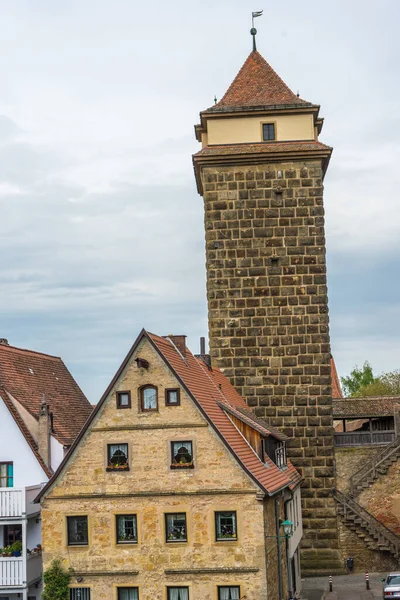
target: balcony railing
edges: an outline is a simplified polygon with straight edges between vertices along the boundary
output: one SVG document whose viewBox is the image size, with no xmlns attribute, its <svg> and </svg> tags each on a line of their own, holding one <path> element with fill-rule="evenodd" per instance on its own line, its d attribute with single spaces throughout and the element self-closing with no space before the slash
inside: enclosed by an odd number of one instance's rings
<svg viewBox="0 0 400 600">
<path fill-rule="evenodd" d="M 24 569 L 24 562 L 22 557 L 16 558 L 0 558 L 0 588 L 4 588 L 21 587 L 24 583 L 24 579 L 23 575 Z"/>
<path fill-rule="evenodd" d="M 38 505 L 33 504 L 33 500 L 39 492 L 41 488 L 41 485 L 37 485 L 24 488 L 0 488 L 0 520 L 20 519 L 33 514 L 38 513 L 40 509 Z"/>
<path fill-rule="evenodd" d="M 346 446 L 378 445 L 389 444 L 395 439 L 395 431 L 393 430 L 381 431 L 366 431 L 344 432 L 334 433 L 334 444 L 339 447 Z"/>
</svg>

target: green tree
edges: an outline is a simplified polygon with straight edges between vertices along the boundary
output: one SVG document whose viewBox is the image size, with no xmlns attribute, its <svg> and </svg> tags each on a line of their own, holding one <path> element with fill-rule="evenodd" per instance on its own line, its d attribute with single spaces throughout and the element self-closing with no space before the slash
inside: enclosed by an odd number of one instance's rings
<svg viewBox="0 0 400 600">
<path fill-rule="evenodd" d="M 371 364 L 367 361 L 365 361 L 362 369 L 358 368 L 358 366 L 354 367 L 349 376 L 341 378 L 342 385 L 343 391 L 346 397 L 352 397 L 356 395 L 361 388 L 365 388 L 376 381 L 375 380 Z"/>
<path fill-rule="evenodd" d="M 381 374 L 370 384 L 361 386 L 354 396 L 358 397 L 373 396 L 400 396 L 400 370 L 394 370 L 394 371 Z"/>
<path fill-rule="evenodd" d="M 64 569 L 60 559 L 54 559 L 48 569 L 43 573 L 43 578 L 45 586 L 42 595 L 42 600 L 69 600 L 69 584 L 73 569 Z"/>
</svg>

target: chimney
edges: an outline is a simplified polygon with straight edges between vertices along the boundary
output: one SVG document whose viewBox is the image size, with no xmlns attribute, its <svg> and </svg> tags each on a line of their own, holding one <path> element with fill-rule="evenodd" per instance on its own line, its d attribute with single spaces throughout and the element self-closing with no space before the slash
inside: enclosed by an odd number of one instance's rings
<svg viewBox="0 0 400 600">
<path fill-rule="evenodd" d="M 5 338 L 0 338 L 0 345 L 4 345 L 8 346 L 9 344 L 7 339 Z"/>
<path fill-rule="evenodd" d="M 38 434 L 38 450 L 40 455 L 47 466 L 51 468 L 51 449 L 50 442 L 51 424 L 52 420 L 49 408 L 46 402 L 45 395 L 43 394 L 42 400 L 39 413 Z"/>
<path fill-rule="evenodd" d="M 212 366 L 211 361 L 211 356 L 208 354 L 206 354 L 205 347 L 205 337 L 200 337 L 200 354 L 195 356 L 198 358 L 202 359 L 204 363 L 205 363 L 209 370 L 211 370 Z"/>
<path fill-rule="evenodd" d="M 168 337 L 173 343 L 177 348 L 183 357 L 186 358 L 186 335 L 168 335 Z"/>
</svg>

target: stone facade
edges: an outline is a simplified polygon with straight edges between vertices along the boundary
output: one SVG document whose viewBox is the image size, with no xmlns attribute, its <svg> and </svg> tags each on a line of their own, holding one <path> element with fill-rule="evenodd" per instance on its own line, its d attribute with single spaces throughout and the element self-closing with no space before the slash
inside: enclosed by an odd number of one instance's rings
<svg viewBox="0 0 400 600">
<path fill-rule="evenodd" d="M 82 583 L 73 583 L 74 587 L 91 587 L 93 600 L 117 600 L 117 588 L 128 585 L 138 587 L 140 600 L 167 600 L 167 586 L 189 586 L 189 599 L 217 600 L 218 585 L 240 585 L 241 597 L 278 600 L 277 540 L 266 536 L 275 534 L 275 500 L 264 495 L 230 453 L 163 360 L 147 340 L 143 339 L 121 374 L 68 463 L 42 501 L 43 537 L 43 557 L 45 569 L 55 557 L 61 557 L 65 566 L 74 568 L 76 576 L 83 577 Z M 171 470 L 170 441 L 191 440 L 194 448 L 194 469 Z M 215 510 L 237 512 L 238 538 L 234 541 L 215 541 Z M 67 546 L 66 516 L 88 515 L 89 540 L 86 546 Z M 116 543 L 116 518 L 118 514 L 137 514 L 138 543 L 123 545 Z M 186 513 L 188 542 L 166 543 L 165 513 Z M 107 472 L 107 447 L 109 443 L 117 444 L 128 443 L 130 471 Z M 138 390 L 147 383 L 158 387 L 158 412 L 140 412 Z M 180 406 L 165 406 L 164 389 L 180 387 Z M 116 391 L 131 391 L 131 408 L 122 410 L 116 407 Z M 137 355 L 149 363 L 149 368 L 139 368 L 135 362 Z M 283 499 L 280 494 L 278 507 L 283 516 Z M 284 544 L 282 544 L 282 565 L 286 559 Z"/>
<path fill-rule="evenodd" d="M 324 227 L 323 174 L 321 159 L 246 165 L 204 166 L 201 170 L 202 185 L 204 190 L 210 351 L 212 358 L 255 412 L 290 436 L 289 455 L 305 478 L 303 490 L 303 520 L 305 531 L 302 546 L 302 570 L 307 571 L 340 568 L 342 564 L 338 549 L 336 512 L 331 490 L 334 485 L 334 460 L 330 366 L 330 351 Z"/>
</svg>

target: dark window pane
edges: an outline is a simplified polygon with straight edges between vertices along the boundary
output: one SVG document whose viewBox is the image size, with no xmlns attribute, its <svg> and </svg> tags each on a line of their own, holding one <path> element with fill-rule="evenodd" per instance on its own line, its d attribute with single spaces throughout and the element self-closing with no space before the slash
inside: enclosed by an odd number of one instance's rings
<svg viewBox="0 0 400 600">
<path fill-rule="evenodd" d="M 175 514 L 166 514 L 166 534 L 167 542 L 187 541 L 186 517 L 186 513 L 179 513 Z"/>
<path fill-rule="evenodd" d="M 275 138 L 275 126 L 272 122 L 271 124 L 263 124 L 263 140 L 266 141 L 274 140 Z"/>
<path fill-rule="evenodd" d="M 4 525 L 4 546 L 12 545 L 15 541 L 22 541 L 22 525 L 18 524 L 13 525 Z"/>
<path fill-rule="evenodd" d="M 177 466 L 191 466 L 193 463 L 192 441 L 185 441 L 183 442 L 179 441 L 177 442 L 172 442 L 172 465 Z"/>
<path fill-rule="evenodd" d="M 136 587 L 126 587 L 124 588 L 118 588 L 118 600 L 137 600 L 139 599 L 138 588 Z"/>
<path fill-rule="evenodd" d="M 90 600 L 90 588 L 71 588 L 70 591 L 70 600 Z"/>
<path fill-rule="evenodd" d="M 68 545 L 88 545 L 88 527 L 87 516 L 73 516 L 71 517 L 67 517 L 68 539 Z"/>
<path fill-rule="evenodd" d="M 236 511 L 230 512 L 216 512 L 216 536 L 217 540 L 237 540 L 236 515 Z"/>
<path fill-rule="evenodd" d="M 188 587 L 168 587 L 167 590 L 168 591 L 167 598 L 169 600 L 189 600 L 189 591 Z"/>
<path fill-rule="evenodd" d="M 137 543 L 138 538 L 137 535 L 137 519 L 136 515 L 117 515 L 117 543 Z"/>
<path fill-rule="evenodd" d="M 218 589 L 218 596 L 219 600 L 240 600 L 240 587 L 238 586 L 220 586 Z"/>
</svg>

